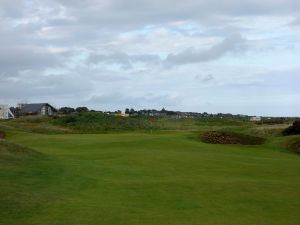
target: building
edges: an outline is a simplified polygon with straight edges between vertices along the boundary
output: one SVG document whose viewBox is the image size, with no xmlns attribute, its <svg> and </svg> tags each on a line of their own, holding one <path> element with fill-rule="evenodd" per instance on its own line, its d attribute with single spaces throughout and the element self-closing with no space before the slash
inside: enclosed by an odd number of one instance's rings
<svg viewBox="0 0 300 225">
<path fill-rule="evenodd" d="M 0 119 L 11 119 L 15 118 L 14 114 L 13 114 L 8 105 L 0 105 Z"/>
<path fill-rule="evenodd" d="M 259 116 L 253 116 L 255 117 L 251 117 L 250 120 L 252 122 L 261 122 L 262 120 L 263 119 Z"/>
<path fill-rule="evenodd" d="M 121 113 L 115 113 L 112 115 L 119 117 L 129 117 L 129 114 Z"/>
<path fill-rule="evenodd" d="M 19 107 L 19 112 L 20 116 L 33 115 L 47 115 L 49 116 L 57 114 L 57 109 L 54 108 L 54 107 L 47 103 L 34 103 L 32 104 L 20 104 Z"/>
</svg>

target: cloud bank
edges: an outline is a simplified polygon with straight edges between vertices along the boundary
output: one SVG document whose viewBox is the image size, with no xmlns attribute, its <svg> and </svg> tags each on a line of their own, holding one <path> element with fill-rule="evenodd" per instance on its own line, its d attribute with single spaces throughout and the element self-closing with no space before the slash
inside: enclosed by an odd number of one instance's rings
<svg viewBox="0 0 300 225">
<path fill-rule="evenodd" d="M 0 103 L 16 104 L 21 101 L 51 102 L 58 106 L 70 105 L 75 106 L 86 104 L 91 108 L 113 110 L 125 107 L 142 108 L 159 108 L 166 107 L 170 109 L 188 111 L 226 112 L 252 114 L 300 116 L 300 91 L 293 85 L 299 81 L 300 34 L 299 18 L 300 12 L 300 0 L 247 0 L 243 1 L 235 0 L 218 1 L 194 0 L 181 1 L 177 0 L 130 0 L 126 1 L 116 0 L 0 0 Z"/>
</svg>

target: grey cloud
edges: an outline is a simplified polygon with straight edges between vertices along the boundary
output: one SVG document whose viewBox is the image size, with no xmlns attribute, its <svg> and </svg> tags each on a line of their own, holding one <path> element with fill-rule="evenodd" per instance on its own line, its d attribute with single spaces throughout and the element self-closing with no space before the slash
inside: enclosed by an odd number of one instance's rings
<svg viewBox="0 0 300 225">
<path fill-rule="evenodd" d="M 19 71 L 26 70 L 37 70 L 41 71 L 51 67 L 58 67 L 62 65 L 65 61 L 66 54 L 51 52 L 49 48 L 52 44 L 40 39 L 35 32 L 40 28 L 36 24 L 30 25 L 17 25 L 12 21 L 4 19 L 0 19 L 0 34 L 1 38 L 0 45 L 0 73 L 3 77 L 6 73 L 7 76 L 16 76 Z"/>
<path fill-rule="evenodd" d="M 68 96 L 72 96 L 75 99 L 85 94 L 89 94 L 92 90 L 90 81 L 86 81 L 83 77 L 74 76 L 73 74 L 58 75 L 54 75 L 42 76 L 38 74 L 28 72 L 28 73 L 20 75 L 17 79 L 3 78 L 0 77 L 0 96 L 6 96 L 6 99 L 28 100 L 40 98 L 41 99 L 49 98 L 55 100 L 59 100 L 59 97 L 64 98 Z"/>
<path fill-rule="evenodd" d="M 188 0 L 184 1 L 176 0 L 130 0 L 124 1 L 116 0 L 104 1 L 88 0 L 82 1 L 58 0 L 54 1 L 46 0 L 1 0 L 2 10 L 6 16 L 14 17 L 17 14 L 23 15 L 24 18 L 34 15 L 42 22 L 48 25 L 54 25 L 65 26 L 69 29 L 74 26 L 78 28 L 77 35 L 81 35 L 80 28 L 84 34 L 86 27 L 93 27 L 98 29 L 89 29 L 95 31 L 100 29 L 111 30 L 117 29 L 121 31 L 133 29 L 151 24 L 160 24 L 178 21 L 183 21 L 192 20 L 201 23 L 217 23 L 229 21 L 238 16 L 253 15 L 288 15 L 300 11 L 300 5 L 298 0 L 246 0 L 242 1 L 236 0 L 229 0 L 225 1 L 213 0 L 209 1 L 205 0 Z M 42 8 L 47 14 L 46 18 L 42 16 Z M 64 17 L 57 17 L 58 13 L 63 13 Z M 75 20 L 70 20 L 65 18 L 72 18 Z"/>
<path fill-rule="evenodd" d="M 129 56 L 125 53 L 115 53 L 111 54 L 106 54 L 108 55 L 102 54 L 91 54 L 87 61 L 93 64 L 102 63 L 118 64 L 122 65 L 123 70 L 124 69 L 128 69 L 132 68 L 131 61 L 130 63 Z"/>
<path fill-rule="evenodd" d="M 140 54 L 128 55 L 127 53 L 121 52 L 114 52 L 116 53 L 106 54 L 91 54 L 87 60 L 89 64 L 90 63 L 95 64 L 100 63 L 104 63 L 117 64 L 121 65 L 123 69 L 132 69 L 134 63 L 142 63 L 147 64 L 160 63 L 160 57 L 156 55 L 144 54 Z"/>
<path fill-rule="evenodd" d="M 298 0 L 267 0 L 263 1 L 259 0 L 246 0 L 242 1 L 236 0 L 229 0 L 225 1 L 213 0 L 209 1 L 205 0 L 188 0 L 184 1 L 176 0 L 143 0 L 133 0 L 121 1 L 117 0 L 103 1 L 88 0 L 84 1 L 74 1 L 56 0 L 61 4 L 71 9 L 70 12 L 76 14 L 81 20 L 86 21 L 90 18 L 94 21 L 106 23 L 111 25 L 116 24 L 131 25 L 141 25 L 141 23 L 162 23 L 178 19 L 179 20 L 200 19 L 205 20 L 209 17 L 219 17 L 220 15 L 229 16 L 278 14 L 286 13 L 285 14 L 299 11 L 300 5 Z M 79 10 L 84 13 L 79 14 Z"/>
<path fill-rule="evenodd" d="M 153 23 L 159 24 L 177 20 L 195 20 L 201 22 L 206 22 L 210 20 L 214 21 L 221 16 L 241 16 L 250 15 L 283 14 L 287 15 L 292 12 L 296 12 L 300 10 L 300 5 L 298 0 L 267 0 L 263 1 L 259 0 L 247 0 L 243 1 L 235 0 L 229 0 L 225 1 L 213 0 L 209 1 L 205 0 L 189 0 L 185 1 L 175 0 L 166 0 L 162 1 L 158 0 L 147 1 L 135 0 L 122 1 L 114 0 L 109 1 L 85 1 L 85 6 L 93 5 L 94 8 L 86 7 L 82 7 L 87 9 L 86 13 L 80 18 L 84 21 L 90 21 L 89 16 L 95 22 L 103 24 L 115 25 L 119 26 L 120 24 L 128 26 L 141 26 L 142 24 Z M 92 16 L 98 13 L 97 16 Z"/>
<path fill-rule="evenodd" d="M 25 70 L 37 70 L 44 69 L 48 67 L 58 66 L 61 64 L 59 56 L 54 54 L 50 53 L 43 49 L 37 49 L 34 47 L 28 47 L 17 46 L 13 47 L 0 47 L 0 66 L 2 74 L 10 74 L 17 75 L 18 71 Z"/>
<path fill-rule="evenodd" d="M 218 59 L 228 53 L 244 51 L 246 48 L 246 40 L 239 34 L 235 34 L 225 39 L 220 43 L 212 47 L 206 51 L 200 51 L 193 48 L 186 49 L 186 50 L 177 54 L 169 54 L 164 63 L 168 66 L 186 64 L 190 63 L 194 63 L 205 62 Z"/>
<path fill-rule="evenodd" d="M 215 79 L 213 75 L 211 74 L 209 74 L 204 76 L 202 75 L 197 75 L 193 78 L 196 80 L 198 80 L 204 83 L 207 83 L 213 81 Z"/>
<path fill-rule="evenodd" d="M 296 26 L 300 26 L 300 15 L 299 17 L 294 19 L 290 24 L 291 25 Z"/>
<path fill-rule="evenodd" d="M 202 81 L 204 82 L 208 82 L 214 80 L 214 78 L 212 74 L 209 74 L 203 78 Z"/>
<path fill-rule="evenodd" d="M 61 101 L 67 103 L 84 101 L 89 96 L 93 96 L 86 104 L 116 107 L 120 105 L 128 106 L 153 107 L 169 106 L 180 107 L 195 96 L 206 96 L 207 101 L 214 101 L 209 92 L 200 94 L 201 90 L 212 91 L 217 95 L 216 90 L 209 90 L 212 84 L 221 86 L 221 74 L 227 79 L 243 80 L 241 73 L 251 70 L 235 69 L 244 64 L 247 64 L 257 68 L 261 66 L 261 70 L 266 70 L 270 67 L 292 67 L 297 65 L 296 56 L 299 52 L 297 45 L 296 27 L 288 24 L 290 16 L 300 15 L 300 0 L 229 0 L 225 1 L 215 0 L 126 0 L 0 0 L 0 91 L 1 101 L 8 99 L 15 100 L 21 98 Z M 265 53 L 265 47 L 295 42 L 294 52 L 286 50 L 283 58 L 275 48 L 274 53 L 263 59 L 257 50 L 257 46 Z M 232 62 L 229 58 L 215 64 L 213 61 L 233 53 L 243 52 L 248 47 L 252 50 L 245 60 Z M 218 38 L 223 38 L 227 35 L 235 32 L 243 34 L 251 40 L 246 40 L 239 34 L 230 36 L 219 43 L 204 50 L 202 46 L 206 43 L 212 43 Z M 228 100 L 243 92 L 245 87 L 240 88 L 230 97 L 227 92 L 234 88 L 223 85 L 224 89 L 221 96 Z M 197 77 L 199 82 L 188 80 L 186 74 L 193 74 L 201 72 L 205 75 Z M 293 93 L 299 93 L 294 86 L 287 82 L 282 84 Z M 183 107 L 196 108 L 197 100 Z M 267 21 L 261 27 L 256 21 Z M 180 92 L 179 97 L 167 93 Z M 278 75 L 275 80 L 281 84 L 282 80 Z M 232 71 L 226 71 L 226 66 L 232 68 Z M 146 95 L 145 90 L 155 93 Z M 268 24 L 272 25 L 265 31 L 264 29 Z M 212 62 L 205 64 L 194 64 L 202 62 Z M 299 25 L 299 21 L 295 20 L 294 25 Z M 254 21 L 254 26 L 249 25 L 250 21 Z M 176 65 L 187 65 L 180 67 L 173 67 Z M 284 34 L 282 39 L 275 39 Z M 53 71 L 54 75 L 46 76 Z M 290 78 L 291 82 L 298 79 Z M 194 48 L 186 49 L 189 45 Z M 241 81 L 238 85 L 244 85 Z M 268 89 L 273 89 L 275 85 Z M 189 92 L 189 87 L 193 87 Z"/>
<path fill-rule="evenodd" d="M 96 81 L 103 82 L 116 82 L 125 81 L 129 81 L 130 79 L 126 77 L 118 75 L 96 75 L 92 78 Z"/>
<path fill-rule="evenodd" d="M 87 102 L 87 104 L 97 105 L 102 107 L 106 107 L 110 109 L 115 109 L 127 107 L 132 107 L 145 108 L 149 107 L 158 108 L 163 106 L 167 107 L 168 106 L 172 106 L 180 103 L 181 99 L 177 96 L 172 96 L 168 94 L 161 94 L 159 95 L 151 93 L 147 94 L 142 94 L 130 95 L 123 93 L 118 92 L 114 92 L 109 94 L 96 95 L 92 96 Z"/>
<path fill-rule="evenodd" d="M 24 14 L 23 12 L 25 4 L 23 3 L 26 3 L 22 0 L 1 0 L 0 3 L 0 17 L 14 17 L 12 18 L 20 17 Z M 17 6 L 19 7 L 16 7 Z"/>
<path fill-rule="evenodd" d="M 201 24 L 211 25 L 220 23 L 224 24 L 235 19 L 235 17 L 251 15 L 288 15 L 300 11 L 300 5 L 298 0 L 246 0 L 242 1 L 236 0 L 229 0 L 225 1 L 213 0 L 209 1 L 205 0 L 189 0 L 185 1 L 173 0 L 129 0 L 125 1 L 115 0 L 106 1 L 86 0 L 82 1 L 58 0 L 53 1 L 47 0 L 24 1 L 12 0 L 4 0 L 11 5 L 19 5 L 18 2 L 28 2 L 32 4 L 25 4 L 30 5 L 36 10 L 24 10 L 25 17 L 40 11 L 40 8 L 45 8 L 52 12 L 43 18 L 39 15 L 40 20 L 47 25 L 62 26 L 69 29 L 73 28 L 77 35 L 91 35 L 96 33 L 100 30 L 107 32 L 121 32 L 140 28 L 150 24 L 163 24 L 178 21 L 195 21 Z M 55 18 L 55 15 L 63 9 L 65 18 Z M 85 27 L 94 28 L 88 31 Z M 24 9 L 29 7 L 14 7 Z M 65 19 L 67 18 L 73 18 L 74 20 Z"/>
</svg>

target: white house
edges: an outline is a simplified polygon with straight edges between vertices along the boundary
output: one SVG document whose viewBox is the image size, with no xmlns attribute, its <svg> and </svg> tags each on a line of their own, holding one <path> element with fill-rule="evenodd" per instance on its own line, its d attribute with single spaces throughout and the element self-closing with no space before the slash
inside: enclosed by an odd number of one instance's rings
<svg viewBox="0 0 300 225">
<path fill-rule="evenodd" d="M 0 105 L 0 119 L 10 119 L 15 118 L 14 114 L 12 113 L 8 105 Z"/>
<path fill-rule="evenodd" d="M 253 116 L 255 117 L 251 117 L 250 120 L 252 122 L 259 122 L 263 119 L 259 116 Z"/>
</svg>

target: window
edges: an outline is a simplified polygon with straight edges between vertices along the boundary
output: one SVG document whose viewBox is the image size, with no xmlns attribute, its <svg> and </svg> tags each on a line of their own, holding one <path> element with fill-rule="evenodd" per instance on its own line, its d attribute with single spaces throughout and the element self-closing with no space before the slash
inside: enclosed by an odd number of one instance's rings
<svg viewBox="0 0 300 225">
<path fill-rule="evenodd" d="M 41 110 L 41 113 L 42 115 L 46 115 L 46 106 L 43 106 Z"/>
</svg>

